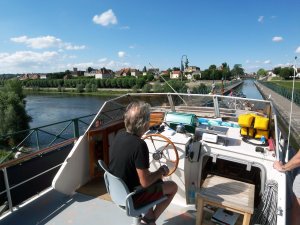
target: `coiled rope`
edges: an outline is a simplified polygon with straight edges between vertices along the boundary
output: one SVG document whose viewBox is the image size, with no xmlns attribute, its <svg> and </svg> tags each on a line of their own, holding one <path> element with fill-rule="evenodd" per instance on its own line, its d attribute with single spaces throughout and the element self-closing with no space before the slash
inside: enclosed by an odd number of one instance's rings
<svg viewBox="0 0 300 225">
<path fill-rule="evenodd" d="M 259 205 L 258 206 L 254 211 L 254 213 L 251 219 L 251 224 L 253 225 L 257 224 L 262 225 L 276 225 L 277 219 L 277 204 L 278 190 L 278 186 L 277 182 L 273 180 L 269 180 L 266 185 L 265 190 L 263 194 L 262 199 Z"/>
</svg>

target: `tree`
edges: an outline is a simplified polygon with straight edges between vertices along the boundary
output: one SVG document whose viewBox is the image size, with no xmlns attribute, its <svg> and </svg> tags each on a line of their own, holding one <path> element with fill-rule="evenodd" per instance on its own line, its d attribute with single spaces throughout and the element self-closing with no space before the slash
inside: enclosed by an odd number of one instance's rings
<svg viewBox="0 0 300 225">
<path fill-rule="evenodd" d="M 153 92 L 155 93 L 159 93 L 163 92 L 163 87 L 160 83 L 160 81 L 159 83 L 158 81 L 154 83 L 153 88 Z"/>
<path fill-rule="evenodd" d="M 126 77 L 122 79 L 122 87 L 125 88 L 131 88 L 136 84 L 137 80 L 137 78 L 133 77 L 129 76 L 131 77 Z"/>
<path fill-rule="evenodd" d="M 97 92 L 97 85 L 96 84 L 92 84 L 92 92 Z"/>
<path fill-rule="evenodd" d="M 225 62 L 223 63 L 222 64 L 222 76 L 225 80 L 230 79 L 231 75 L 230 69 L 229 65 Z"/>
<path fill-rule="evenodd" d="M 244 69 L 243 69 L 241 64 L 235 64 L 232 70 L 231 71 L 231 72 L 234 77 L 238 77 L 242 75 L 244 75 Z"/>
<path fill-rule="evenodd" d="M 196 80 L 200 80 L 201 78 L 200 74 L 196 74 L 192 77 Z"/>
<path fill-rule="evenodd" d="M 142 71 L 145 72 L 147 72 L 146 66 L 144 66 Z"/>
<path fill-rule="evenodd" d="M 209 80 L 210 78 L 210 74 L 208 69 L 207 69 L 202 72 L 201 73 L 201 79 L 204 80 Z"/>
<path fill-rule="evenodd" d="M 76 90 L 78 93 L 82 93 L 84 90 L 84 85 L 80 83 L 76 85 Z"/>
<path fill-rule="evenodd" d="M 210 65 L 208 69 L 211 70 L 216 70 L 217 69 L 216 65 L 212 64 L 214 65 Z"/>
<path fill-rule="evenodd" d="M 85 86 L 85 91 L 88 92 L 92 92 L 92 84 L 91 83 L 87 83 Z"/>
<path fill-rule="evenodd" d="M 23 130 L 29 129 L 29 122 L 31 121 L 31 117 L 27 113 L 25 109 L 26 102 L 25 101 L 25 96 L 22 91 L 21 82 L 17 80 L 11 80 L 5 84 L 3 91 L 0 91 L 0 136 L 7 135 L 8 133 L 12 133 Z M 23 139 L 28 134 L 24 133 L 23 134 L 12 136 L 5 140 L 0 140 L 3 144 L 7 144 L 14 145 Z"/>
<path fill-rule="evenodd" d="M 281 70 L 281 67 L 276 67 L 273 69 L 273 73 L 277 75 L 279 75 Z"/>
<path fill-rule="evenodd" d="M 122 88 L 122 79 L 124 78 L 115 78 L 117 79 L 116 82 L 118 88 Z"/>
<path fill-rule="evenodd" d="M 71 71 L 70 70 L 66 70 L 65 73 L 65 75 L 68 75 L 66 76 L 71 75 Z"/>
<path fill-rule="evenodd" d="M 282 68 L 280 71 L 279 76 L 285 79 L 288 79 L 293 76 L 293 70 L 294 72 L 293 68 L 285 67 L 286 68 Z"/>
<path fill-rule="evenodd" d="M 142 92 L 145 93 L 149 93 L 150 92 L 152 87 L 151 84 L 145 84 L 142 89 Z"/>
<path fill-rule="evenodd" d="M 146 83 L 144 79 L 137 79 L 136 84 L 139 89 L 143 87 L 145 84 Z"/>
<path fill-rule="evenodd" d="M 154 79 L 154 75 L 150 74 L 146 75 L 146 80 L 149 81 L 153 81 Z"/>
<path fill-rule="evenodd" d="M 267 71 L 261 68 L 261 69 L 258 70 L 257 73 L 258 76 L 263 77 L 267 75 Z"/>
<path fill-rule="evenodd" d="M 22 84 L 21 82 L 15 79 L 11 80 L 10 80 L 6 82 L 5 81 L 4 90 L 6 92 L 11 92 L 15 93 L 19 97 L 21 101 L 24 100 L 25 96 L 23 93 Z"/>
</svg>

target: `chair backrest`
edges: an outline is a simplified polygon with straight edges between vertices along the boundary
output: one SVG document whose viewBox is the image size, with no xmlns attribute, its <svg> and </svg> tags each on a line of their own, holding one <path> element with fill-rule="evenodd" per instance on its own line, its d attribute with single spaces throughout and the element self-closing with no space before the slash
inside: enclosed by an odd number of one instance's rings
<svg viewBox="0 0 300 225">
<path fill-rule="evenodd" d="M 120 207 L 125 210 L 127 215 L 132 217 L 139 218 L 141 214 L 145 213 L 156 205 L 166 200 L 168 196 L 162 196 L 161 198 L 151 202 L 150 203 L 138 208 L 134 207 L 133 199 L 132 196 L 137 192 L 132 192 L 130 193 L 127 186 L 123 180 L 111 174 L 103 160 L 99 160 L 98 162 L 99 164 L 105 172 L 104 174 L 104 178 L 106 186 L 106 188 L 111 197 L 113 202 Z M 137 219 L 134 224 L 140 224 Z"/>
<path fill-rule="evenodd" d="M 115 176 L 109 172 L 108 168 L 103 160 L 99 160 L 98 162 L 102 169 L 105 171 L 104 176 L 104 177 L 106 188 L 111 197 L 113 202 L 118 205 L 124 207 L 126 207 L 126 198 L 129 193 L 130 193 L 127 186 L 122 179 L 119 178 Z"/>
</svg>

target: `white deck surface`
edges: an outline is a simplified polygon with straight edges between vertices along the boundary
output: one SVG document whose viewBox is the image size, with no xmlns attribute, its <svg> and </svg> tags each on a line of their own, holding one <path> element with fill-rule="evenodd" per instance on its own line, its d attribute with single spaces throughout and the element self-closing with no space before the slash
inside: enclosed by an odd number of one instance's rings
<svg viewBox="0 0 300 225">
<path fill-rule="evenodd" d="M 132 224 L 132 218 L 126 216 L 126 213 L 111 202 L 77 193 L 74 196 L 70 197 L 52 190 L 51 190 L 39 198 L 24 206 L 11 214 L 0 220 L 0 225 L 35 225 L 39 224 L 56 225 L 63 225 L 67 224 L 78 225 L 97 225 L 101 224 L 106 225 L 115 225 L 119 224 L 126 225 Z M 195 225 L 195 208 L 192 206 L 184 207 L 180 207 L 176 205 L 170 205 L 158 220 L 156 224 L 173 225 L 181 224 L 188 225 Z"/>
</svg>

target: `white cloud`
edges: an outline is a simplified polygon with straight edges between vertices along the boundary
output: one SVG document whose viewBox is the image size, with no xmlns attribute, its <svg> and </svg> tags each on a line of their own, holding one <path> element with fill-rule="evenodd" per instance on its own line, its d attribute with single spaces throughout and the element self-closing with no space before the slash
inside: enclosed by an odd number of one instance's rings
<svg viewBox="0 0 300 225">
<path fill-rule="evenodd" d="M 117 24 L 118 22 L 117 23 L 117 18 L 112 10 L 113 9 L 109 9 L 109 10 L 99 15 L 95 15 L 93 18 L 93 22 L 97 24 L 99 24 L 103 26 L 108 26 L 110 24 Z"/>
<path fill-rule="evenodd" d="M 27 47 L 35 49 L 55 48 L 62 48 L 68 50 L 80 50 L 85 49 L 85 46 L 83 45 L 79 46 L 75 45 L 73 45 L 70 43 L 65 43 L 60 39 L 53 36 L 48 36 L 50 35 L 46 36 L 42 36 L 33 38 L 30 38 L 26 36 L 14 37 L 10 39 L 11 41 L 16 43 L 25 44 Z"/>
<path fill-rule="evenodd" d="M 66 43 L 64 48 L 67 50 L 82 50 L 86 48 L 86 46 L 84 45 L 79 45 L 81 46 L 77 45 L 71 45 L 70 43 Z"/>
<path fill-rule="evenodd" d="M 96 64 L 92 62 L 85 62 L 81 63 L 69 63 L 65 65 L 62 65 L 62 70 L 70 69 L 69 70 L 71 69 L 69 68 L 77 68 L 79 70 L 84 71 L 89 67 L 96 67 Z"/>
<path fill-rule="evenodd" d="M 128 26 L 123 26 L 119 28 L 122 30 L 129 30 L 131 28 Z"/>
<path fill-rule="evenodd" d="M 246 62 L 246 64 L 249 64 L 250 62 L 251 61 L 247 59 Z"/>
<path fill-rule="evenodd" d="M 299 45 L 295 51 L 295 53 L 300 53 L 300 47 Z"/>
<path fill-rule="evenodd" d="M 119 51 L 118 53 L 118 57 L 121 58 L 125 57 L 126 53 L 123 51 Z"/>
<path fill-rule="evenodd" d="M 41 71 L 42 68 L 46 69 L 55 60 L 57 59 L 58 55 L 59 54 L 55 51 L 46 51 L 41 53 L 37 52 L 27 51 L 19 51 L 11 54 L 7 53 L 0 53 L 0 73 L 13 72 L 11 73 L 28 72 L 37 72 Z"/>
<path fill-rule="evenodd" d="M 134 45 L 130 45 L 129 48 L 131 49 L 135 49 L 137 47 L 134 43 Z"/>
<path fill-rule="evenodd" d="M 98 60 L 101 64 L 101 62 L 105 62 L 109 59 L 105 58 L 102 58 Z"/>
<path fill-rule="evenodd" d="M 108 69 L 111 69 L 116 71 L 121 69 L 124 68 L 131 67 L 131 64 L 127 62 L 116 61 L 108 59 L 109 58 L 103 57 L 105 58 L 98 59 L 97 61 L 78 63 L 69 63 L 65 65 L 61 65 L 59 69 L 61 69 L 58 71 L 63 71 L 74 67 L 78 68 L 80 70 L 85 70 L 89 67 L 91 67 L 97 69 L 104 67 Z"/>
<path fill-rule="evenodd" d="M 267 64 L 271 64 L 271 60 L 266 60 L 262 63 Z"/>
<path fill-rule="evenodd" d="M 106 58 L 103 58 L 98 60 L 99 64 L 96 66 L 101 67 L 103 67 L 114 70 L 119 70 L 123 68 L 130 67 L 131 67 L 131 64 L 127 62 L 122 62 L 118 61 L 110 60 Z"/>
<path fill-rule="evenodd" d="M 57 56 L 58 54 L 57 52 L 53 51 L 52 52 L 48 51 L 41 53 L 29 51 L 20 51 L 12 54 L 4 53 L 0 54 L 0 64 L 4 63 L 11 64 L 18 64 L 26 62 L 33 62 L 35 63 L 44 62 Z"/>
<path fill-rule="evenodd" d="M 274 36 L 272 39 L 273 42 L 279 42 L 283 41 L 283 38 L 279 36 Z"/>
<path fill-rule="evenodd" d="M 264 17 L 265 16 L 259 16 L 258 21 L 258 22 L 263 23 Z"/>
<path fill-rule="evenodd" d="M 289 62 L 285 63 L 280 63 L 274 66 L 277 67 L 289 67 L 293 66 L 293 64 Z"/>
<path fill-rule="evenodd" d="M 22 36 L 20 37 L 16 37 L 9 39 L 12 41 L 18 43 L 24 44 L 31 48 L 38 49 L 49 48 L 58 46 L 62 44 L 62 41 L 59 39 L 52 36 L 46 36 L 33 38 L 29 38 L 26 36 Z"/>
</svg>

